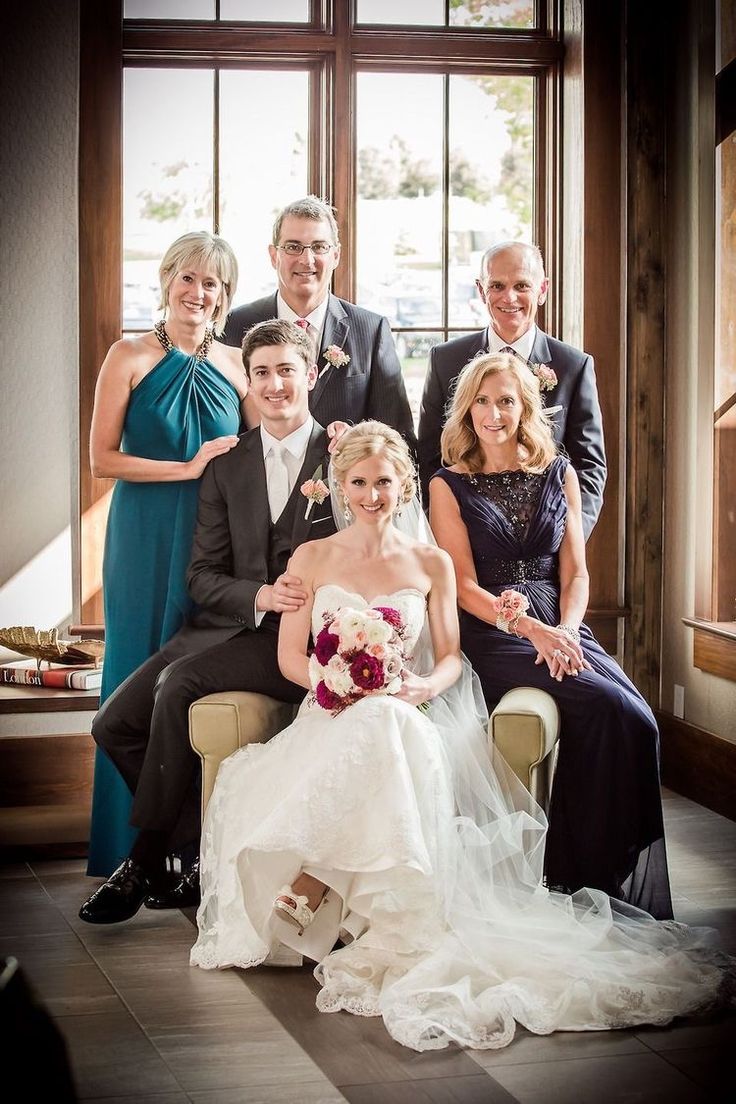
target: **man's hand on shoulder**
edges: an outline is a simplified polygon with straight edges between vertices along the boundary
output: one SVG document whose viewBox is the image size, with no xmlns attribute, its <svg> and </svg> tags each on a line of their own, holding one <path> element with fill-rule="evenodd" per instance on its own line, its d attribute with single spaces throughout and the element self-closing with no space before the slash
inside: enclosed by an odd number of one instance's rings
<svg viewBox="0 0 736 1104">
<path fill-rule="evenodd" d="M 259 590 L 256 601 L 256 607 L 259 612 L 275 612 L 280 613 L 296 611 L 303 606 L 307 598 L 307 591 L 303 588 L 301 578 L 287 572 L 279 576 L 272 585 L 265 585 Z"/>
</svg>

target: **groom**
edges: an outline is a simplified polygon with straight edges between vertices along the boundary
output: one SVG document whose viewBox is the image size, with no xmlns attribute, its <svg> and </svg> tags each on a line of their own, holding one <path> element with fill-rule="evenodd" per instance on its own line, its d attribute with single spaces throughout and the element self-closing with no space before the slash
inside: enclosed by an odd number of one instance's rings
<svg viewBox="0 0 736 1104">
<path fill-rule="evenodd" d="M 261 424 L 243 435 L 234 450 L 211 461 L 203 476 L 188 579 L 189 589 L 198 606 L 194 615 L 164 648 L 135 671 L 104 704 L 95 717 L 91 733 L 118 768 L 134 796 L 130 823 L 141 830 L 128 858 L 80 908 L 80 918 L 91 923 L 115 923 L 132 917 L 144 902 L 155 909 L 196 904 L 200 893 L 197 859 L 174 890 L 164 891 L 162 877 L 166 854 L 198 843 L 199 831 L 198 759 L 188 743 L 188 710 L 193 701 L 205 695 L 226 690 L 256 691 L 296 705 L 304 696 L 304 690 L 281 675 L 276 657 L 280 613 L 301 608 L 307 596 L 300 580 L 285 571 L 290 554 L 300 543 L 330 535 L 335 529 L 329 500 L 309 505 L 299 487 L 319 469 L 327 471 L 328 434 L 310 415 L 308 402 L 317 374 L 312 343 L 304 330 L 285 320 L 271 320 L 252 327 L 243 341 L 243 360 L 249 382 L 249 394 L 260 416 Z"/>
<path fill-rule="evenodd" d="M 600 513 L 607 472 L 600 407 L 592 356 L 547 335 L 536 326 L 537 308 L 545 302 L 549 282 L 545 274 L 541 253 L 536 246 L 518 242 L 503 242 L 490 247 L 483 256 L 478 291 L 490 317 L 488 328 L 450 341 L 432 348 L 421 406 L 419 429 L 419 462 L 424 500 L 428 502 L 428 482 L 441 465 L 440 438 L 457 377 L 468 362 L 480 353 L 510 351 L 530 365 L 547 365 L 557 379 L 543 397 L 552 419 L 552 428 L 557 444 L 563 446 L 580 480 L 584 534 L 587 541 Z"/>
</svg>

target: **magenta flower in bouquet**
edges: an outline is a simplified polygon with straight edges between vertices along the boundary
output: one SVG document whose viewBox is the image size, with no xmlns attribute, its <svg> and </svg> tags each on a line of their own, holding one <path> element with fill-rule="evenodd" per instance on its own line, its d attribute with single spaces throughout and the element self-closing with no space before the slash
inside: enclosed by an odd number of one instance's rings
<svg viewBox="0 0 736 1104">
<path fill-rule="evenodd" d="M 379 607 L 357 610 L 350 607 L 343 607 L 333 614 L 326 614 L 324 626 L 317 635 L 309 662 L 310 681 L 317 704 L 334 715 L 368 695 L 397 693 L 401 686 L 401 673 L 404 662 L 403 640 L 405 624 L 399 611 L 391 607 Z"/>
</svg>

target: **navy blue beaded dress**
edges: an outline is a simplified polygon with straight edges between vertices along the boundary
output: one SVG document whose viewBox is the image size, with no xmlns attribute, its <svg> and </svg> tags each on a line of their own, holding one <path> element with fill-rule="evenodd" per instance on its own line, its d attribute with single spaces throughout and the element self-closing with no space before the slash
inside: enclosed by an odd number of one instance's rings
<svg viewBox="0 0 736 1104">
<path fill-rule="evenodd" d="M 461 615 L 461 646 L 480 678 L 489 711 L 493 709 L 505 692 L 519 685 L 535 686 L 550 693 L 558 704 L 561 722 L 559 748 L 549 812 L 549 827 L 545 856 L 545 880 L 548 887 L 570 893 L 584 886 L 599 888 L 611 896 L 642 908 L 659 920 L 672 917 L 660 791 L 658 730 L 650 708 L 614 660 L 605 652 L 584 623 L 580 628 L 581 646 L 592 669 L 558 682 L 551 678 L 546 664 L 535 665 L 536 650 L 529 641 L 506 633 L 464 611 Z M 479 585 L 496 595 L 510 587 L 527 596 L 530 615 L 553 627 L 560 622 L 558 555 L 566 527 L 567 503 L 563 486 L 568 460 L 558 456 L 542 475 L 517 471 L 487 474 L 457 474 L 442 468 L 434 478 L 442 478 L 452 490 L 468 533 Z"/>
</svg>

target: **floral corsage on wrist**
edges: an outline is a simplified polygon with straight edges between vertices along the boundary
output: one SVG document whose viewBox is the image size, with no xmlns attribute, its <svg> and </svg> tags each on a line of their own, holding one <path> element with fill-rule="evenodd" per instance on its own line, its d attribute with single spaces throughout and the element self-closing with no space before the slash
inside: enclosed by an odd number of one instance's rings
<svg viewBox="0 0 736 1104">
<path fill-rule="evenodd" d="M 553 390 L 558 383 L 558 379 L 554 370 L 549 365 L 538 363 L 534 363 L 530 365 L 531 372 L 537 377 L 539 388 L 541 392 Z"/>
<path fill-rule="evenodd" d="M 351 358 L 340 346 L 333 344 L 326 348 L 323 355 L 327 363 L 322 369 L 320 376 L 331 367 L 340 368 L 347 366 L 350 362 Z"/>
<path fill-rule="evenodd" d="M 300 487 L 300 491 L 308 500 L 305 516 L 305 520 L 308 519 L 310 513 L 315 503 L 321 505 L 330 494 L 330 490 L 322 478 L 323 474 L 321 464 L 315 471 L 310 479 L 305 481 Z"/>
<path fill-rule="evenodd" d="M 517 626 L 520 619 L 529 608 L 529 602 L 525 595 L 510 588 L 502 592 L 496 600 L 496 609 L 497 615 L 495 624 L 498 629 L 506 633 L 513 633 L 518 636 Z"/>
</svg>

